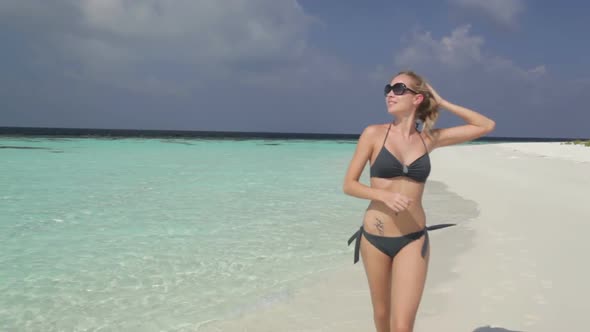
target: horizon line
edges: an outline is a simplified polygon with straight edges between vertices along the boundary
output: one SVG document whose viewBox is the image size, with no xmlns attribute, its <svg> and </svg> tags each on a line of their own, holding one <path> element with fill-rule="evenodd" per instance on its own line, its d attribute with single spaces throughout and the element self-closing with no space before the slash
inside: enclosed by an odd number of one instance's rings
<svg viewBox="0 0 590 332">
<path fill-rule="evenodd" d="M 136 134 L 149 134 L 148 137 L 166 137 L 175 136 L 185 137 L 226 138 L 296 138 L 333 139 L 342 138 L 351 139 L 358 138 L 361 134 L 343 133 L 315 133 L 293 132 L 246 131 L 199 130 L 159 129 L 132 129 L 110 128 L 84 128 L 50 127 L 0 126 L 0 136 L 96 136 L 100 137 L 104 136 L 113 137 L 144 137 Z M 587 140 L 590 138 L 572 137 L 528 137 L 524 136 L 520 137 L 500 136 L 485 136 L 474 140 L 479 141 L 513 140 L 554 141 Z"/>
</svg>

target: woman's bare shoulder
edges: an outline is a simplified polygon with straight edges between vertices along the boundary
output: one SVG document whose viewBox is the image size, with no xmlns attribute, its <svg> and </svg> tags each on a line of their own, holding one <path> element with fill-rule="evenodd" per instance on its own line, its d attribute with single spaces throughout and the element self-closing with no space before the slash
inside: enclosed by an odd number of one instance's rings
<svg viewBox="0 0 590 332">
<path fill-rule="evenodd" d="M 361 135 L 369 139 L 374 139 L 383 134 L 384 134 L 387 129 L 388 123 L 380 123 L 376 124 L 370 124 L 365 127 Z"/>
</svg>

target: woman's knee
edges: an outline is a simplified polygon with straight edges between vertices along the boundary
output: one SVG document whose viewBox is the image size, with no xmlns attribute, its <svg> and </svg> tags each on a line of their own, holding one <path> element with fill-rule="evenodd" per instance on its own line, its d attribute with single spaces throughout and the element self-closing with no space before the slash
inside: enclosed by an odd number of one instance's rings
<svg viewBox="0 0 590 332">
<path fill-rule="evenodd" d="M 383 304 L 384 305 L 378 305 L 374 306 L 374 319 L 377 321 L 383 321 L 388 322 L 390 319 L 390 310 L 387 305 Z"/>
<path fill-rule="evenodd" d="M 392 319 L 390 326 L 391 332 L 412 332 L 413 330 L 413 321 L 409 320 L 396 319 Z"/>
</svg>

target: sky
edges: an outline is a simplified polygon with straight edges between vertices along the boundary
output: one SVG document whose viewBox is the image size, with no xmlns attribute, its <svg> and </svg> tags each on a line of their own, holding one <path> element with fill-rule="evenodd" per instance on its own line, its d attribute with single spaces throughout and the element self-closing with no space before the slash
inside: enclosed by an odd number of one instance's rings
<svg viewBox="0 0 590 332">
<path fill-rule="evenodd" d="M 480 112 L 496 121 L 493 137 L 590 138 L 590 44 L 588 40 L 590 3 L 584 1 L 466 0 L 415 1 L 255 0 L 0 0 L 0 126 L 308 133 L 359 134 L 367 125 L 392 121 L 384 104 L 383 87 L 399 70 L 413 70 L 424 76 L 445 99 Z M 461 125 L 463 120 L 442 109 L 436 127 Z"/>
</svg>

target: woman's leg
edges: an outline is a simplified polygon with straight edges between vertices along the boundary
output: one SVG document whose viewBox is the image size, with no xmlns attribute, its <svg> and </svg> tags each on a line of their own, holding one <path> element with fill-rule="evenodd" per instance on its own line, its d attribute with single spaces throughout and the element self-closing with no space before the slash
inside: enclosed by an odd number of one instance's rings
<svg viewBox="0 0 590 332">
<path fill-rule="evenodd" d="M 390 315 L 391 309 L 390 305 L 391 283 L 391 258 L 373 246 L 370 242 L 363 237 L 361 237 L 360 250 L 363 263 L 368 280 L 373 308 L 375 326 L 377 332 L 390 332 Z"/>
<path fill-rule="evenodd" d="M 426 235 L 422 237 L 410 243 L 400 250 L 394 258 L 392 266 L 391 308 L 391 332 L 409 332 L 413 331 L 415 319 L 422 296 L 427 274 L 429 257 L 429 249 L 426 256 L 422 258 L 421 251 Z"/>
</svg>

